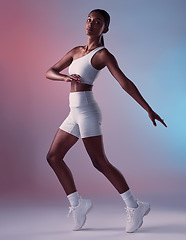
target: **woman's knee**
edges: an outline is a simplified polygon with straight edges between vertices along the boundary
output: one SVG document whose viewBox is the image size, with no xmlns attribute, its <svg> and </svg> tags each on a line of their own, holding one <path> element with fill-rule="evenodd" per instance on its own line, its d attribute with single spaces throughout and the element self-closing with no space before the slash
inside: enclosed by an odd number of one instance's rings
<svg viewBox="0 0 186 240">
<path fill-rule="evenodd" d="M 47 154 L 46 158 L 48 163 L 49 163 L 50 166 L 52 166 L 59 163 L 61 160 L 60 158 L 59 160 L 59 156 L 58 158 L 56 154 L 49 151 Z"/>
<path fill-rule="evenodd" d="M 106 169 L 107 168 L 109 163 L 107 159 L 103 158 L 95 158 L 97 159 L 92 159 L 93 166 L 99 171 L 103 173 Z"/>
</svg>

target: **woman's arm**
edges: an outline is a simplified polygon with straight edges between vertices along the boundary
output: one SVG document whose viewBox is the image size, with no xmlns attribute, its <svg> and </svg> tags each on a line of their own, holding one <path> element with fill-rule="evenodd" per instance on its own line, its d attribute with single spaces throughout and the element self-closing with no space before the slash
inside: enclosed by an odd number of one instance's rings
<svg viewBox="0 0 186 240">
<path fill-rule="evenodd" d="M 47 70 L 46 74 L 46 78 L 50 79 L 51 80 L 61 81 L 70 82 L 74 82 L 72 81 L 79 82 L 80 84 L 81 80 L 80 82 L 81 77 L 78 75 L 74 74 L 69 76 L 70 75 L 61 74 L 60 72 L 66 68 L 70 65 L 73 59 L 73 54 L 74 56 L 75 49 L 73 49 L 67 53 L 64 57 L 55 64 L 48 70 Z"/>
<path fill-rule="evenodd" d="M 167 127 L 163 120 L 163 119 L 160 118 L 158 114 L 156 114 L 142 96 L 137 88 L 131 80 L 126 77 L 122 71 L 121 71 L 115 58 L 112 54 L 107 51 L 106 50 L 104 55 L 105 62 L 105 66 L 107 66 L 109 70 L 114 77 L 119 83 L 124 90 L 134 99 L 148 112 L 149 117 L 155 126 L 156 126 L 156 124 L 155 120 L 157 120 L 161 122 L 165 127 Z"/>
</svg>

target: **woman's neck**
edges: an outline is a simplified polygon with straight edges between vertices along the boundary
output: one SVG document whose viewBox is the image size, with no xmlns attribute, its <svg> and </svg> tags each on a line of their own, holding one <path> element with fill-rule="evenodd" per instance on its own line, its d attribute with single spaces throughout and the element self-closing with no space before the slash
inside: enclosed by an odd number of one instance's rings
<svg viewBox="0 0 186 240">
<path fill-rule="evenodd" d="M 88 37 L 87 42 L 85 46 L 85 51 L 88 52 L 100 46 L 102 46 L 101 42 L 101 38 L 97 38 L 95 39 L 94 37 L 94 39 L 90 37 Z"/>
</svg>

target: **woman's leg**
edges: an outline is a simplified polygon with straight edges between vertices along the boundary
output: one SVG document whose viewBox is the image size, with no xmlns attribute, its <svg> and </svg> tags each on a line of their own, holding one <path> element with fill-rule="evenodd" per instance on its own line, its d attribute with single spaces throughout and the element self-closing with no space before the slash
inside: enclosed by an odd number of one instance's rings
<svg viewBox="0 0 186 240">
<path fill-rule="evenodd" d="M 59 129 L 56 134 L 49 151 L 47 155 L 47 160 L 52 168 L 56 174 L 68 197 L 71 206 L 70 209 L 70 214 L 72 211 L 74 221 L 74 225 L 73 230 L 75 231 L 80 230 L 83 226 L 85 222 L 87 213 L 90 209 L 92 205 L 92 204 L 91 200 L 85 199 L 80 198 L 78 193 L 76 189 L 72 174 L 70 170 L 63 160 L 64 157 L 70 148 L 77 142 L 78 138 L 60 129 Z"/>
<path fill-rule="evenodd" d="M 76 192 L 76 189 L 72 174 L 70 170 L 63 160 L 64 157 L 70 148 L 77 142 L 78 138 L 60 129 L 59 129 L 56 134 L 52 143 L 49 151 L 47 155 L 47 160 L 57 176 L 67 195 Z"/>
<path fill-rule="evenodd" d="M 120 172 L 112 165 L 109 162 L 105 154 L 102 140 L 102 136 L 98 136 L 94 137 L 84 138 L 83 141 L 86 149 L 92 161 L 94 166 L 101 172 L 102 172 L 118 191 L 125 202 L 127 206 L 127 215 L 126 232 L 133 232 L 135 231 L 142 225 L 143 221 L 143 217 L 149 213 L 150 209 L 150 205 L 147 203 L 136 201 L 136 200 L 130 190 L 124 178 Z"/>
<path fill-rule="evenodd" d="M 105 154 L 104 149 L 103 143 L 102 136 L 95 136 L 97 137 L 92 137 L 84 138 L 82 139 L 86 149 L 90 157 L 95 168 L 97 169 L 106 176 L 109 181 L 110 181 L 120 194 L 125 192 L 130 189 L 129 188 L 123 176 L 119 171 L 119 170 L 114 167 L 108 160 Z"/>
</svg>

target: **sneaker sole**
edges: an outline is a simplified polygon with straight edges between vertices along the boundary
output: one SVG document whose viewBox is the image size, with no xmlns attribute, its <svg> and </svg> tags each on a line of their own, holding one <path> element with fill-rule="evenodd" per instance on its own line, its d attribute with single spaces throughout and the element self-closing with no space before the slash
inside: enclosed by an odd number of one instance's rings
<svg viewBox="0 0 186 240">
<path fill-rule="evenodd" d="M 87 211 L 86 212 L 84 221 L 83 221 L 81 226 L 77 229 L 73 229 L 73 231 L 77 231 L 81 230 L 84 225 L 86 221 L 86 215 L 89 213 L 93 206 L 92 201 L 90 201 L 90 205 L 87 207 Z"/>
<path fill-rule="evenodd" d="M 150 211 L 151 209 L 149 204 L 149 207 L 145 212 L 142 218 L 142 222 L 140 224 L 135 230 L 131 231 L 127 231 L 127 233 L 132 233 L 138 230 L 143 224 L 143 217 L 147 215 L 148 215 L 148 214 Z"/>
<path fill-rule="evenodd" d="M 150 205 L 149 207 L 145 213 L 143 217 L 147 215 L 149 214 L 147 213 L 149 213 L 151 209 L 150 210 Z M 142 225 L 143 223 L 143 218 L 142 221 L 140 225 L 135 231 L 139 229 Z"/>
</svg>

